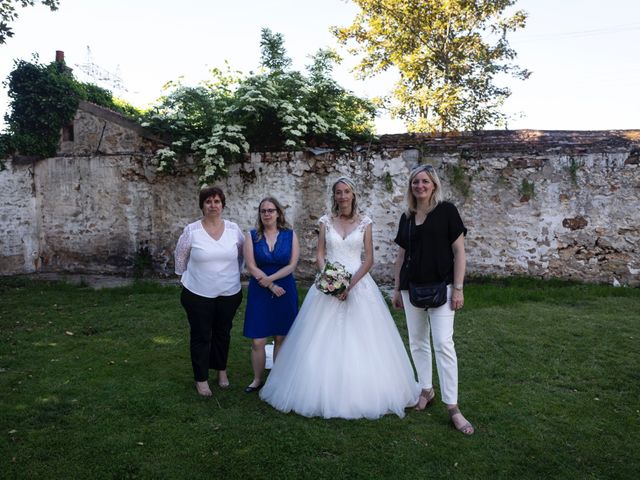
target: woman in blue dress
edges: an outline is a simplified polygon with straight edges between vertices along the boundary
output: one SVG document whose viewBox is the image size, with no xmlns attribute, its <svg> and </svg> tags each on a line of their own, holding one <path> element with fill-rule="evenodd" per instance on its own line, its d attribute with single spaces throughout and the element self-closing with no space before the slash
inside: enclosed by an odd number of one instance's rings
<svg viewBox="0 0 640 480">
<path fill-rule="evenodd" d="M 260 203 L 258 209 L 258 217 L 256 228 L 247 233 L 244 246 L 244 256 L 247 269 L 251 276 L 249 284 L 243 336 L 253 339 L 251 357 L 254 374 L 253 381 L 245 389 L 246 394 L 260 390 L 264 384 L 263 379 L 266 358 L 265 349 L 267 338 L 273 336 L 275 340 L 273 356 L 274 360 L 298 312 L 298 297 L 296 284 L 292 273 L 295 269 L 299 258 L 299 243 L 294 231 L 288 227 L 282 206 L 274 197 L 266 197 Z"/>
</svg>

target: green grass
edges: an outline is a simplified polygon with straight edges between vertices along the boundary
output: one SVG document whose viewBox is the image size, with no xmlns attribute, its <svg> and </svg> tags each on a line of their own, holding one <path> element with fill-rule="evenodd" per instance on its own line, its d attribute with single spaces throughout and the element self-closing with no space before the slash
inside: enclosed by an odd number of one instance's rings
<svg viewBox="0 0 640 480">
<path fill-rule="evenodd" d="M 463 411 L 476 427 L 477 434 L 467 439 L 452 429 L 440 401 L 425 413 L 410 412 L 403 420 L 391 415 L 375 421 L 322 420 L 282 414 L 241 389 L 251 381 L 250 343 L 241 336 L 243 306 L 235 319 L 229 366 L 231 389 L 224 391 L 215 388 L 212 400 L 196 396 L 189 362 L 187 322 L 179 303 L 179 287 L 142 283 L 129 287 L 99 290 L 63 284 L 34 283 L 5 277 L 0 280 L 0 477 L 74 479 L 97 478 L 312 478 L 316 479 L 423 478 L 636 478 L 640 468 L 640 351 L 640 290 L 522 279 L 479 281 L 465 287 L 466 307 L 456 317 L 456 341 L 460 367 L 460 402 Z M 394 312 L 400 331 L 407 338 L 402 313 Z"/>
</svg>

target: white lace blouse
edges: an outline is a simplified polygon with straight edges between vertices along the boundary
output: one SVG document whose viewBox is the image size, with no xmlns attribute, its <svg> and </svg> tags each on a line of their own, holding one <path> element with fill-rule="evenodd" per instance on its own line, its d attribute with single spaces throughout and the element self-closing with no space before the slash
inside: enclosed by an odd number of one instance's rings
<svg viewBox="0 0 640 480">
<path fill-rule="evenodd" d="M 215 240 L 207 233 L 202 224 L 201 219 L 186 226 L 178 241 L 174 254 L 175 266 L 175 273 L 181 276 L 181 282 L 183 286 L 193 293 L 205 297 L 212 298 L 233 295 L 239 292 L 241 288 L 240 279 L 240 270 L 243 262 L 242 251 L 244 240 L 244 235 L 236 223 L 224 219 L 224 231 L 219 240 Z"/>
</svg>

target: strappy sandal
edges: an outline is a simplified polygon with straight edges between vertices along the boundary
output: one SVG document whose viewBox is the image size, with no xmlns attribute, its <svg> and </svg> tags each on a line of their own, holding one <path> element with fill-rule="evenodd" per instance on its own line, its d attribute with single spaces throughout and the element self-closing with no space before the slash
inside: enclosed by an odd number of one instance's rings
<svg viewBox="0 0 640 480">
<path fill-rule="evenodd" d="M 413 409 L 417 411 L 422 411 L 435 402 L 435 393 L 432 387 L 431 389 L 422 389 L 417 403 Z"/>
<path fill-rule="evenodd" d="M 467 436 L 473 435 L 475 430 L 473 426 L 468 421 L 464 424 L 458 427 L 456 425 L 453 419 L 455 415 L 462 415 L 457 405 L 456 407 L 447 408 L 450 418 L 452 424 L 454 428 L 463 434 Z"/>
</svg>

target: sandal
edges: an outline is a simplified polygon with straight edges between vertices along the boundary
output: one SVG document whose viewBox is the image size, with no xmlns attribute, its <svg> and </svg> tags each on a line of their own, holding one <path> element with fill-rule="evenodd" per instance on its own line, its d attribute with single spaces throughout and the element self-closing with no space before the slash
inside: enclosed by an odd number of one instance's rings
<svg viewBox="0 0 640 480">
<path fill-rule="evenodd" d="M 431 389 L 422 389 L 417 403 L 413 409 L 417 411 L 422 411 L 435 402 L 435 393 L 432 387 Z"/>
<path fill-rule="evenodd" d="M 454 418 L 457 414 L 464 419 L 457 405 L 456 407 L 447 408 L 453 427 L 457 430 L 463 434 L 467 436 L 473 435 L 475 431 L 473 426 L 465 418 L 465 423 L 457 427 Z"/>
</svg>

